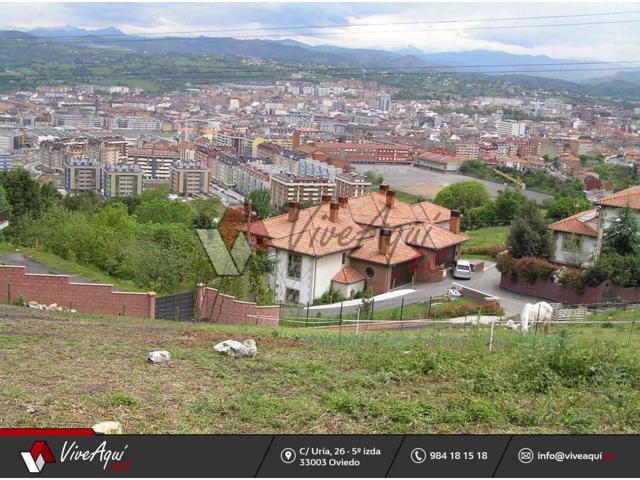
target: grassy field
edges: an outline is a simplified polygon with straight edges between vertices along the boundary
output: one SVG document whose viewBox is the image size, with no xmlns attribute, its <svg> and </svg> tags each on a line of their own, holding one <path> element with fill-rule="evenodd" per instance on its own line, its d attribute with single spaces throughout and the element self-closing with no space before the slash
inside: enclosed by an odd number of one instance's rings
<svg viewBox="0 0 640 480">
<path fill-rule="evenodd" d="M 464 233 L 471 237 L 470 240 L 464 243 L 464 247 L 476 247 L 487 246 L 504 245 L 506 242 L 510 227 L 508 226 L 498 226 L 494 227 L 487 227 L 465 232 Z"/>
<path fill-rule="evenodd" d="M 550 336 L 534 336 L 496 329 L 492 353 L 488 351 L 489 331 L 485 328 L 452 329 L 447 327 L 405 332 L 384 332 L 356 335 L 322 330 L 245 327 L 66 314 L 57 316 L 23 308 L 2 306 L 0 314 L 0 427 L 84 427 L 103 420 L 119 420 L 127 433 L 429 433 L 570 432 L 637 433 L 640 427 L 640 331 L 629 336 L 629 325 L 554 327 Z M 233 359 L 213 352 L 212 345 L 228 338 L 240 339 L 255 338 L 259 351 L 254 359 Z M 157 349 L 168 349 L 174 358 L 167 364 L 146 364 L 147 352 Z"/>
</svg>

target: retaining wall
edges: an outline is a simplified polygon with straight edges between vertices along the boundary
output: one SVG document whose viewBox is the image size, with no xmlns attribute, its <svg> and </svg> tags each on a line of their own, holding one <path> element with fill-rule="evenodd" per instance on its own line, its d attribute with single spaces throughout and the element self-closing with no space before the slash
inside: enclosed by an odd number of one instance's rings
<svg viewBox="0 0 640 480">
<path fill-rule="evenodd" d="M 604 282 L 598 286 L 594 287 L 587 287 L 584 292 L 580 293 L 568 286 L 557 285 L 551 280 L 542 281 L 538 280 L 532 285 L 528 285 L 524 280 L 519 278 L 514 282 L 509 275 L 502 274 L 500 283 L 500 287 L 506 290 L 549 300 L 560 303 L 572 305 L 589 305 L 620 301 L 624 303 L 640 303 L 640 289 L 636 288 L 623 288 L 609 281 Z"/>
<path fill-rule="evenodd" d="M 26 302 L 33 301 L 45 304 L 55 303 L 62 307 L 84 312 L 154 318 L 156 294 L 152 292 L 143 293 L 114 291 L 114 285 L 105 284 L 72 283 L 69 275 L 36 274 L 26 273 L 26 266 L 16 266 L 0 265 L 0 301 L 4 303 L 13 303 L 20 297 L 24 298 Z"/>
<path fill-rule="evenodd" d="M 277 326 L 279 322 L 280 310 L 280 306 L 258 306 L 252 302 L 237 301 L 233 296 L 220 293 L 218 290 L 200 284 L 197 288 L 196 297 L 196 306 L 198 313 L 198 319 L 204 321 L 226 324 L 246 324 L 264 326 Z"/>
</svg>

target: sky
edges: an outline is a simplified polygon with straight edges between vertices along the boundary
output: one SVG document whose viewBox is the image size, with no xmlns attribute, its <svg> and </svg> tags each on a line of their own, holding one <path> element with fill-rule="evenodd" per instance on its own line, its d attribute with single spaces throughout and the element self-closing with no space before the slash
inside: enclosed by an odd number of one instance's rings
<svg viewBox="0 0 640 480">
<path fill-rule="evenodd" d="M 481 49 L 520 54 L 545 55 L 555 58 L 616 61 L 640 60 L 640 3 L 395 3 L 378 3 L 89 3 L 0 3 L 0 29 L 14 29 L 27 30 L 38 27 L 74 26 L 91 29 L 114 27 L 131 34 L 239 29 L 222 33 L 198 33 L 198 35 L 280 39 L 289 38 L 313 45 L 324 44 L 362 48 L 393 50 L 415 48 L 428 52 L 456 52 Z M 638 12 L 606 16 L 495 21 L 489 19 L 622 12 Z M 592 25 L 539 26 L 545 24 L 622 22 Z M 314 27 L 326 25 L 350 25 L 347 27 L 294 29 L 290 27 Z M 488 26 L 514 26 L 518 28 L 482 29 Z M 314 35 L 298 35 L 302 32 Z"/>
</svg>

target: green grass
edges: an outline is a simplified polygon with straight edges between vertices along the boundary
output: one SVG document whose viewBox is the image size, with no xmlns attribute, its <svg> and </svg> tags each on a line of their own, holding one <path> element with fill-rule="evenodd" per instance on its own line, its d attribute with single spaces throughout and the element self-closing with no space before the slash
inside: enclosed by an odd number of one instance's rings
<svg viewBox="0 0 640 480">
<path fill-rule="evenodd" d="M 394 190 L 396 193 L 396 198 L 399 200 L 408 204 L 419 203 L 417 202 L 424 201 L 420 197 L 404 191 L 395 189 Z M 372 186 L 369 191 L 375 192 L 379 192 L 379 186 Z"/>
<path fill-rule="evenodd" d="M 457 328 L 438 326 L 419 331 L 347 333 L 316 329 L 296 329 L 205 324 L 69 314 L 56 315 L 15 307 L 0 307 L 0 343 L 5 354 L 0 356 L 0 403 L 4 406 L 0 427 L 38 427 L 89 426 L 104 419 L 121 421 L 126 433 L 607 433 L 636 433 L 640 428 L 640 332 L 635 332 L 629 341 L 629 325 L 603 328 L 599 325 L 553 327 L 550 335 L 525 335 L 500 328 L 494 331 L 493 352 L 488 351 L 489 329 L 477 327 Z M 212 345 L 227 338 L 256 340 L 259 354 L 253 359 L 228 358 L 213 351 Z M 161 348 L 172 352 L 172 360 L 164 365 L 145 362 L 148 351 Z M 35 413 L 24 413 L 29 404 L 35 408 Z"/>
<path fill-rule="evenodd" d="M 464 243 L 464 247 L 479 247 L 500 245 L 504 245 L 506 242 L 510 227 L 508 226 L 498 226 L 494 227 L 487 227 L 465 232 L 464 233 L 471 237 L 470 240 Z"/>
<path fill-rule="evenodd" d="M 0 253 L 6 253 L 19 251 L 26 257 L 43 264 L 48 267 L 49 273 L 56 274 L 63 274 L 78 275 L 86 279 L 96 283 L 112 284 L 117 288 L 124 291 L 144 291 L 131 282 L 126 280 L 118 279 L 87 265 L 82 265 L 72 261 L 66 260 L 54 254 L 40 250 L 24 247 L 18 247 L 6 242 L 0 242 Z"/>
</svg>

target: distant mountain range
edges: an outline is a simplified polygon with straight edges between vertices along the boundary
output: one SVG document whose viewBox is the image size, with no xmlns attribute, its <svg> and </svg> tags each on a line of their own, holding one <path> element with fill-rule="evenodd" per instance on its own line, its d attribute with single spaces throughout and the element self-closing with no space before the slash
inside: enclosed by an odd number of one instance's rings
<svg viewBox="0 0 640 480">
<path fill-rule="evenodd" d="M 22 34 L 28 37 L 46 38 L 56 42 L 76 45 L 97 46 L 140 53 L 255 57 L 273 61 L 297 64 L 315 64 L 342 67 L 367 67 L 414 70 L 424 66 L 430 71 L 496 74 L 520 84 L 594 95 L 640 98 L 640 72 L 618 71 L 621 66 L 616 64 L 598 65 L 566 65 L 577 60 L 557 59 L 545 56 L 519 55 L 497 51 L 479 50 L 460 52 L 427 53 L 416 48 L 408 48 L 396 51 L 339 47 L 330 45 L 313 46 L 294 40 L 280 40 L 238 39 L 230 37 L 148 37 L 127 35 L 113 27 L 96 30 L 88 30 L 72 26 L 50 28 L 38 28 Z M 4 36 L 19 36 L 20 32 L 0 32 Z M 499 65 L 499 67 L 487 67 L 487 65 Z"/>
</svg>

